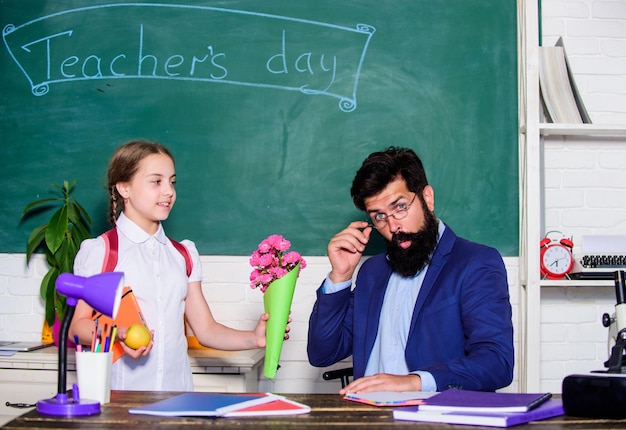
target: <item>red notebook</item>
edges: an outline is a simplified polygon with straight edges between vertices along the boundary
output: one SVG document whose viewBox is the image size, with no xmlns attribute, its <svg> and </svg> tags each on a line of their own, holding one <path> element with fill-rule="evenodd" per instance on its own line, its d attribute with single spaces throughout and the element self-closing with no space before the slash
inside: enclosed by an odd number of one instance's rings
<svg viewBox="0 0 626 430">
<path fill-rule="evenodd" d="M 277 398 L 271 402 L 254 405 L 231 411 L 223 415 L 225 417 L 236 417 L 259 416 L 284 415 L 296 415 L 309 413 L 311 409 L 309 406 L 293 401 L 283 397 L 277 396 Z"/>
</svg>

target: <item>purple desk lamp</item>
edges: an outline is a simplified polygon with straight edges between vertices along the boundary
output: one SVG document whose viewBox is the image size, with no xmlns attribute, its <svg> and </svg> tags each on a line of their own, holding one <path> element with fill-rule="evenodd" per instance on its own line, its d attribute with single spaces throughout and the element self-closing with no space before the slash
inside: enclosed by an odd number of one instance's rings
<svg viewBox="0 0 626 430">
<path fill-rule="evenodd" d="M 78 300 L 81 299 L 98 311 L 113 318 L 116 316 L 120 304 L 123 282 L 123 272 L 109 272 L 87 277 L 82 277 L 67 273 L 60 274 L 56 281 L 55 285 L 58 292 L 66 297 L 68 307 L 61 326 L 58 353 L 58 394 L 53 398 L 41 400 L 37 403 L 37 410 L 40 414 L 59 416 L 78 416 L 99 414 L 101 410 L 100 402 L 86 399 L 81 401 L 77 385 L 73 384 L 72 398 L 68 398 L 66 383 L 67 359 L 67 339 L 69 328 Z"/>
</svg>

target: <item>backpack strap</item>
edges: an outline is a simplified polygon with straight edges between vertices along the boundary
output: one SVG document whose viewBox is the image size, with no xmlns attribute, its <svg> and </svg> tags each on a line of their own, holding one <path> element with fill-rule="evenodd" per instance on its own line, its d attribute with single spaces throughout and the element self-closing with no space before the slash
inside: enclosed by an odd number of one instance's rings
<svg viewBox="0 0 626 430">
<path fill-rule="evenodd" d="M 193 262 L 191 258 L 191 256 L 186 246 L 179 242 L 175 241 L 171 238 L 170 240 L 174 246 L 183 256 L 185 260 L 187 277 L 189 277 L 191 274 L 193 267 Z"/>
<path fill-rule="evenodd" d="M 105 244 L 105 252 L 102 269 L 102 273 L 112 272 L 117 264 L 118 256 L 118 239 L 117 232 L 116 228 L 113 228 L 102 234 Z"/>
<path fill-rule="evenodd" d="M 102 273 L 108 272 L 112 272 L 117 264 L 118 256 L 118 237 L 116 228 L 115 227 L 102 234 L 102 236 L 105 242 L 105 252 L 102 269 Z M 185 260 L 187 278 L 189 277 L 193 268 L 193 262 L 190 254 L 186 246 L 179 242 L 170 239 L 174 247 L 181 253 Z"/>
</svg>

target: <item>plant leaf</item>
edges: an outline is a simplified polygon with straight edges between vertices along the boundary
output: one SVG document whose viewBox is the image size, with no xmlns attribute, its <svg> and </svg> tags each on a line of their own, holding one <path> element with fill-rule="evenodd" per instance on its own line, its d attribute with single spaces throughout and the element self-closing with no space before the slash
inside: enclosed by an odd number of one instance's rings
<svg viewBox="0 0 626 430">
<path fill-rule="evenodd" d="M 67 205 L 68 217 L 68 223 L 71 224 L 76 224 L 80 222 L 80 215 L 77 209 L 73 203 L 68 201 Z"/>
<path fill-rule="evenodd" d="M 44 241 L 46 228 L 47 228 L 47 223 L 34 229 L 31 233 L 27 243 L 26 256 L 27 265 L 28 264 L 33 253 L 42 243 Z"/>
<path fill-rule="evenodd" d="M 51 217 L 45 236 L 46 243 L 51 252 L 55 254 L 63 241 L 68 230 L 68 218 L 67 207 L 64 205 Z"/>
<path fill-rule="evenodd" d="M 82 241 L 88 238 L 90 238 L 90 233 L 87 229 L 83 223 L 79 223 L 74 226 L 74 228 L 72 231 L 72 237 L 76 244 L 79 246 Z"/>
<path fill-rule="evenodd" d="M 55 292 L 55 297 L 54 304 L 55 310 L 58 316 L 59 320 L 61 320 L 62 321 L 65 315 L 65 312 L 67 308 L 66 305 L 66 297 L 62 295 Z"/>
<path fill-rule="evenodd" d="M 66 179 L 64 182 L 65 189 L 67 190 L 67 194 L 69 195 L 73 189 L 77 181 L 76 177 L 75 179 L 73 179 L 71 183 L 68 184 L 68 182 Z"/>
<path fill-rule="evenodd" d="M 75 226 L 82 224 L 86 225 L 87 227 L 91 227 L 91 220 L 85 210 L 79 204 L 74 201 L 70 201 L 67 206 L 68 206 L 68 218 L 71 224 Z"/>
<path fill-rule="evenodd" d="M 66 191 L 65 193 L 65 188 L 57 184 L 52 183 L 51 186 L 55 188 L 56 188 L 61 191 L 64 195 L 65 197 Z M 65 198 L 66 197 L 62 198 L 65 199 Z"/>
<path fill-rule="evenodd" d="M 90 238 L 90 234 L 82 223 L 79 223 L 72 231 L 71 238 L 72 247 L 72 252 L 74 259 L 78 252 L 83 241 Z"/>
<path fill-rule="evenodd" d="M 60 245 L 58 250 L 55 254 L 54 257 L 57 264 L 57 267 L 60 273 L 73 273 L 73 262 L 75 254 L 76 249 L 73 249 L 73 245 L 71 240 L 64 240 Z"/>
<path fill-rule="evenodd" d="M 33 209 L 42 205 L 48 204 L 56 201 L 63 200 L 60 198 L 46 198 L 40 200 L 34 201 L 30 203 L 24 208 L 22 212 L 21 217 L 22 218 Z"/>
<path fill-rule="evenodd" d="M 43 299 L 45 303 L 45 318 L 47 323 L 51 326 L 53 325 L 55 317 L 55 282 L 58 277 L 59 273 L 56 268 L 51 268 L 46 274 L 43 278 L 41 283 L 40 290 L 40 294 Z"/>
<path fill-rule="evenodd" d="M 84 220 L 87 227 L 91 227 L 92 223 L 92 221 L 89 215 L 85 209 L 77 202 L 73 200 L 72 205 L 75 207 L 77 211 Z"/>
</svg>

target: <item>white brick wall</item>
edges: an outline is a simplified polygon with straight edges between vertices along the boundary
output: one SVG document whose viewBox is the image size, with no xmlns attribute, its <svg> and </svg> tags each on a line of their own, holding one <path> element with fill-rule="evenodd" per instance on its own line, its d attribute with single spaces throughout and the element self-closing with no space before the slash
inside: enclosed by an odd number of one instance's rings
<svg viewBox="0 0 626 430">
<path fill-rule="evenodd" d="M 626 196 L 625 185 L 626 144 L 570 138 L 566 140 L 554 138 L 546 146 L 545 163 L 546 205 L 545 230 L 556 229 L 572 236 L 579 247 L 581 234 L 610 232 L 626 234 Z M 560 0 L 542 0 L 542 27 L 544 45 L 551 45 L 562 35 L 580 92 L 593 122 L 599 124 L 626 124 L 626 1 Z M 541 319 L 541 389 L 558 393 L 561 389 L 561 380 L 567 374 L 600 368 L 607 357 L 606 344 L 607 331 L 600 325 L 601 313 L 611 312 L 615 302 L 613 288 L 549 287 L 542 290 Z M 309 266 L 300 278 L 294 300 L 291 339 L 285 344 L 280 370 L 275 381 L 261 381 L 261 390 L 281 392 L 336 392 L 338 384 L 321 380 L 321 370 L 308 365 L 305 352 L 307 323 L 316 287 L 329 269 L 324 257 L 308 257 Z M 19 338 L 34 340 L 39 339 L 42 320 L 42 305 L 38 295 L 39 283 L 46 270 L 44 261 L 37 255 L 29 268 L 25 268 L 24 254 L 0 254 L 0 339 Z M 203 256 L 202 262 L 209 281 L 204 286 L 205 294 L 217 319 L 231 326 L 242 328 L 250 328 L 262 310 L 262 295 L 246 286 L 249 267 L 246 257 Z M 518 315 L 518 258 L 506 258 L 516 326 Z M 516 390 L 517 377 L 510 389 Z"/>
<path fill-rule="evenodd" d="M 41 336 L 41 329 L 43 322 L 43 303 L 39 297 L 39 285 L 43 276 L 47 270 L 45 260 L 39 256 L 33 257 L 30 267 L 25 267 L 25 254 L 0 254 L 0 339 L 12 339 L 39 340 Z"/>
</svg>

